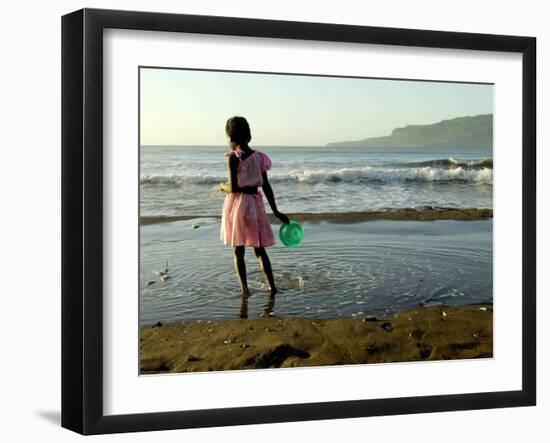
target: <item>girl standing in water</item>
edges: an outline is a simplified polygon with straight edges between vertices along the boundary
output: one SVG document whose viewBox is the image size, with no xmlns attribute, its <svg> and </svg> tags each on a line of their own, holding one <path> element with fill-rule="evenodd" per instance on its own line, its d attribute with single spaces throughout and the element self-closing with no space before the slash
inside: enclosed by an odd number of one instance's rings
<svg viewBox="0 0 550 443">
<path fill-rule="evenodd" d="M 223 206 L 220 237 L 224 243 L 233 247 L 235 268 L 243 294 L 249 295 L 244 257 L 246 246 L 253 247 L 261 268 L 270 286 L 270 290 L 272 297 L 277 291 L 270 261 L 265 248 L 275 244 L 275 239 L 264 207 L 263 196 L 258 187 L 262 188 L 274 215 L 284 223 L 289 223 L 288 217 L 278 211 L 273 192 L 267 177 L 267 170 L 271 169 L 272 162 L 267 155 L 249 147 L 251 136 L 249 124 L 244 117 L 236 116 L 228 119 L 225 129 L 230 152 L 225 154 L 228 158 L 229 183 L 220 183 L 220 190 L 226 193 Z"/>
</svg>

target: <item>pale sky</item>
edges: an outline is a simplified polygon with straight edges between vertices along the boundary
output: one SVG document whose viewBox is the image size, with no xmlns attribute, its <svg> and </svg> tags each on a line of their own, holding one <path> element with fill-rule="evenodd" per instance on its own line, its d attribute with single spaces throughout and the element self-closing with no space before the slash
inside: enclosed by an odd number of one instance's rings
<svg viewBox="0 0 550 443">
<path fill-rule="evenodd" d="M 322 146 L 330 142 L 356 140 L 377 136 L 389 135 L 394 128 L 412 124 L 428 124 L 455 117 L 493 113 L 493 85 L 487 85 L 309 76 L 143 68 L 140 71 L 140 87 L 141 145 L 226 145 L 225 121 L 234 114 L 244 116 L 250 124 L 252 136 L 251 146 Z"/>
</svg>

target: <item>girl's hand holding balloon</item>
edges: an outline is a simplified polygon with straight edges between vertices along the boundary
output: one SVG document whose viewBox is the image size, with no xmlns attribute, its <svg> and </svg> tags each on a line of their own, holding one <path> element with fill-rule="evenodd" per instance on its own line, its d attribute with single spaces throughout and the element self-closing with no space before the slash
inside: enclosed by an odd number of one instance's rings
<svg viewBox="0 0 550 443">
<path fill-rule="evenodd" d="M 284 224 L 288 224 L 289 223 L 289 219 L 286 215 L 282 213 L 277 211 L 277 212 L 273 214 Z"/>
</svg>

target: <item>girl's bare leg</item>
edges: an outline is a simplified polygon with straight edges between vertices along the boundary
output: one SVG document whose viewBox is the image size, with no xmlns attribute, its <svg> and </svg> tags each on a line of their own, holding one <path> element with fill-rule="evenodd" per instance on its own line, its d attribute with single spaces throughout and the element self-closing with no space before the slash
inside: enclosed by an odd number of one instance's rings
<svg viewBox="0 0 550 443">
<path fill-rule="evenodd" d="M 244 258 L 245 254 L 245 246 L 235 246 L 234 249 L 234 260 L 235 270 L 239 279 L 241 290 L 245 295 L 249 295 L 249 290 L 247 284 L 246 266 Z"/>
<path fill-rule="evenodd" d="M 270 260 L 264 247 L 260 247 L 258 248 L 254 248 L 255 254 L 258 259 L 260 267 L 267 279 L 270 287 L 271 291 L 270 290 L 271 295 L 275 295 L 277 293 L 277 289 L 275 285 L 272 268 L 271 265 Z"/>
</svg>

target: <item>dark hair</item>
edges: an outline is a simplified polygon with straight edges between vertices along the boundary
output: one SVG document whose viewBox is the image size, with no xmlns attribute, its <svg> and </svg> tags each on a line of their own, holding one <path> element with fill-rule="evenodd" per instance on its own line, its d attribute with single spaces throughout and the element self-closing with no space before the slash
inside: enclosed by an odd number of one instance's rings
<svg viewBox="0 0 550 443">
<path fill-rule="evenodd" d="M 250 142 L 251 138 L 251 134 L 249 125 L 247 121 L 244 117 L 238 116 L 234 116 L 227 120 L 225 129 L 227 136 L 229 136 L 231 141 L 235 143 L 240 146 L 246 145 Z"/>
</svg>

